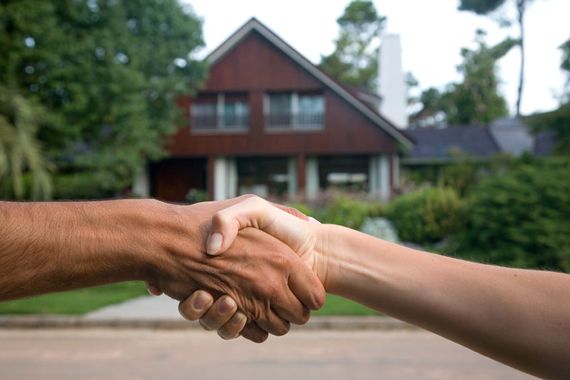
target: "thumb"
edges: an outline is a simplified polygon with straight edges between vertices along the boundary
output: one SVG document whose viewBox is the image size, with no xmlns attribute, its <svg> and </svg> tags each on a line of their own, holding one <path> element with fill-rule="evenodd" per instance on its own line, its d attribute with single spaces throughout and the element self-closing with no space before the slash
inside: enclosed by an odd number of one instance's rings
<svg viewBox="0 0 570 380">
<path fill-rule="evenodd" d="M 206 250 L 208 254 L 213 255 L 222 253 L 229 248 L 235 239 L 240 229 L 251 227 L 259 229 L 272 235 L 283 242 L 288 245 L 293 246 L 295 242 L 291 241 L 291 236 L 296 236 L 295 231 L 298 231 L 307 222 L 292 214 L 281 210 L 263 199 L 258 197 L 252 197 L 220 211 L 215 214 L 212 221 L 211 231 L 207 241 Z"/>
</svg>

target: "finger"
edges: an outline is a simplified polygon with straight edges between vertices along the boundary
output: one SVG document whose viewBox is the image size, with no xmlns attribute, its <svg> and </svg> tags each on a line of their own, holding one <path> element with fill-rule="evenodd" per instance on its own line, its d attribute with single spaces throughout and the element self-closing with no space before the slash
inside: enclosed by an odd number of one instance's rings
<svg viewBox="0 0 570 380">
<path fill-rule="evenodd" d="M 179 303 L 179 311 L 182 316 L 186 319 L 193 321 L 200 319 L 210 308 L 214 302 L 213 297 L 209 293 L 202 290 L 198 290 L 185 300 Z"/>
<path fill-rule="evenodd" d="M 258 197 L 245 198 L 246 199 L 239 203 L 219 211 L 214 216 L 212 222 L 211 231 L 207 241 L 206 252 L 211 255 L 222 253 L 230 247 L 237 235 L 239 230 L 248 227 L 253 227 L 258 228 L 263 225 L 269 214 L 263 210 L 269 203 Z"/>
<path fill-rule="evenodd" d="M 256 321 L 257 325 L 262 329 L 273 335 L 280 336 L 284 335 L 288 333 L 290 329 L 290 323 L 287 321 L 281 318 L 271 309 L 266 317 L 265 315 L 265 319 L 260 319 Z"/>
<path fill-rule="evenodd" d="M 229 321 L 236 313 L 238 308 L 236 303 L 230 296 L 224 295 L 217 300 L 214 304 L 200 320 L 200 324 L 207 330 L 217 330 Z"/>
<path fill-rule="evenodd" d="M 248 198 L 241 202 L 218 212 L 213 216 L 211 231 L 207 244 L 207 250 L 208 254 L 213 255 L 221 253 L 228 249 L 235 239 L 240 229 L 252 227 L 262 230 L 272 235 L 294 249 L 299 245 L 301 241 L 305 241 L 309 232 L 307 230 L 307 221 L 302 220 L 278 208 L 273 206 L 268 202 L 258 197 Z"/>
<path fill-rule="evenodd" d="M 302 304 L 296 296 L 290 291 L 285 291 L 280 294 L 278 299 L 272 302 L 272 307 L 278 315 L 280 317 L 289 322 L 300 325 L 304 324 L 309 320 L 310 312 L 308 308 Z"/>
<path fill-rule="evenodd" d="M 222 327 L 218 328 L 218 334 L 221 338 L 226 340 L 233 339 L 238 337 L 245 326 L 247 322 L 247 317 L 242 313 L 238 311 L 233 315 L 229 321 L 225 323 Z"/>
<path fill-rule="evenodd" d="M 255 321 L 251 322 L 247 323 L 241 332 L 240 335 L 249 340 L 256 343 L 261 343 L 268 339 L 268 333 L 264 330 L 259 327 Z"/>
<path fill-rule="evenodd" d="M 311 310 L 318 310 L 324 305 L 326 298 L 326 292 L 321 282 L 312 270 L 305 263 L 298 261 L 300 262 L 294 262 L 294 267 L 289 277 L 288 285 L 291 290 L 302 303 Z"/>
<path fill-rule="evenodd" d="M 155 296 L 159 296 L 163 294 L 163 292 L 156 286 L 152 284 L 148 283 L 146 283 L 146 287 L 149 294 Z"/>
</svg>

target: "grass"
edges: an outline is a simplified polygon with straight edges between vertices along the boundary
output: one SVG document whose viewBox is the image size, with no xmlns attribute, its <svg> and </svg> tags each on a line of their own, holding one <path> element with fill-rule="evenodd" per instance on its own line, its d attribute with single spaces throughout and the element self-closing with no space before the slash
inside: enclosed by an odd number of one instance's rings
<svg viewBox="0 0 570 380">
<path fill-rule="evenodd" d="M 147 294 L 143 282 L 126 282 L 97 287 L 51 294 L 24 299 L 0 303 L 0 314 L 60 314 L 75 315 L 84 314 L 107 305 L 120 302 Z"/>
<path fill-rule="evenodd" d="M 145 295 L 146 291 L 143 282 L 128 282 L 98 287 L 52 294 L 19 300 L 0 303 L 0 314 L 50 314 L 81 315 L 110 304 L 121 302 L 126 300 Z M 356 303 L 337 296 L 328 295 L 326 304 L 322 309 L 313 313 L 313 315 L 352 315 L 356 316 L 367 315 L 376 315 L 376 312 Z"/>
<path fill-rule="evenodd" d="M 325 305 L 319 310 L 311 313 L 315 316 L 328 316 L 332 315 L 343 316 L 357 316 L 374 315 L 378 315 L 378 312 L 377 312 L 359 304 L 341 297 L 332 295 L 327 295 L 327 299 Z"/>
</svg>

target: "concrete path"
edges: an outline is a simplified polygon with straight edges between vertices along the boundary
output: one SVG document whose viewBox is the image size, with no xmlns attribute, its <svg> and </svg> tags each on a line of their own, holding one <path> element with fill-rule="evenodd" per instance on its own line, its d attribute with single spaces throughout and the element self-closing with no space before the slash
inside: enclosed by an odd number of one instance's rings
<svg viewBox="0 0 570 380">
<path fill-rule="evenodd" d="M 163 295 L 158 297 L 147 296 L 138 298 L 121 303 L 102 308 L 86 315 L 86 320 L 100 320 L 104 319 L 127 320 L 137 319 L 142 320 L 160 319 L 165 320 L 181 320 L 183 319 L 178 312 L 178 302 L 167 296 Z"/>
<path fill-rule="evenodd" d="M 25 379 L 60 380 L 82 379 L 87 380 L 103 379 L 108 380 L 179 380 L 183 379 L 216 380 L 228 379 L 237 380 L 317 380 L 418 379 L 507 380 L 530 379 L 532 378 L 488 359 L 435 335 L 421 331 L 363 331 L 349 332 L 297 330 L 282 338 L 271 337 L 265 344 L 258 345 L 242 340 L 224 342 L 214 334 L 195 330 L 130 330 L 78 329 L 74 330 L 0 330 L 0 378 L 15 380 Z"/>
</svg>

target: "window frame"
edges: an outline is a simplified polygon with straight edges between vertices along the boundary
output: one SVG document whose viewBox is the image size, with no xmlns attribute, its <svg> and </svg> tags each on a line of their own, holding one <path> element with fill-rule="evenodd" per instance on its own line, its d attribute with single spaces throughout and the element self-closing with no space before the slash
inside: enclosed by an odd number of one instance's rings
<svg viewBox="0 0 570 380">
<path fill-rule="evenodd" d="M 190 129 L 192 134 L 239 134 L 248 133 L 250 129 L 250 118 L 249 95 L 247 92 L 232 92 L 236 94 L 244 94 L 246 101 L 242 104 L 245 104 L 247 108 L 247 123 L 241 125 L 239 124 L 225 125 L 225 99 L 227 95 L 233 93 L 221 92 L 210 94 L 216 96 L 216 122 L 215 126 L 203 128 L 196 128 L 196 125 L 193 121 L 193 113 L 192 109 L 197 103 L 192 102 L 190 106 Z"/>
<path fill-rule="evenodd" d="M 264 119 L 264 130 L 267 132 L 275 132 L 279 133 L 288 132 L 310 132 L 321 131 L 325 129 L 326 99 L 323 93 L 292 91 L 276 91 L 272 92 L 265 92 L 263 101 Z M 319 124 L 302 124 L 298 123 L 299 109 L 299 96 L 305 96 L 308 95 L 320 96 L 323 100 L 322 122 Z M 270 95 L 285 94 L 290 95 L 291 99 L 290 104 L 290 123 L 286 125 L 270 125 L 269 121 L 269 117 L 271 113 L 270 104 Z"/>
</svg>

